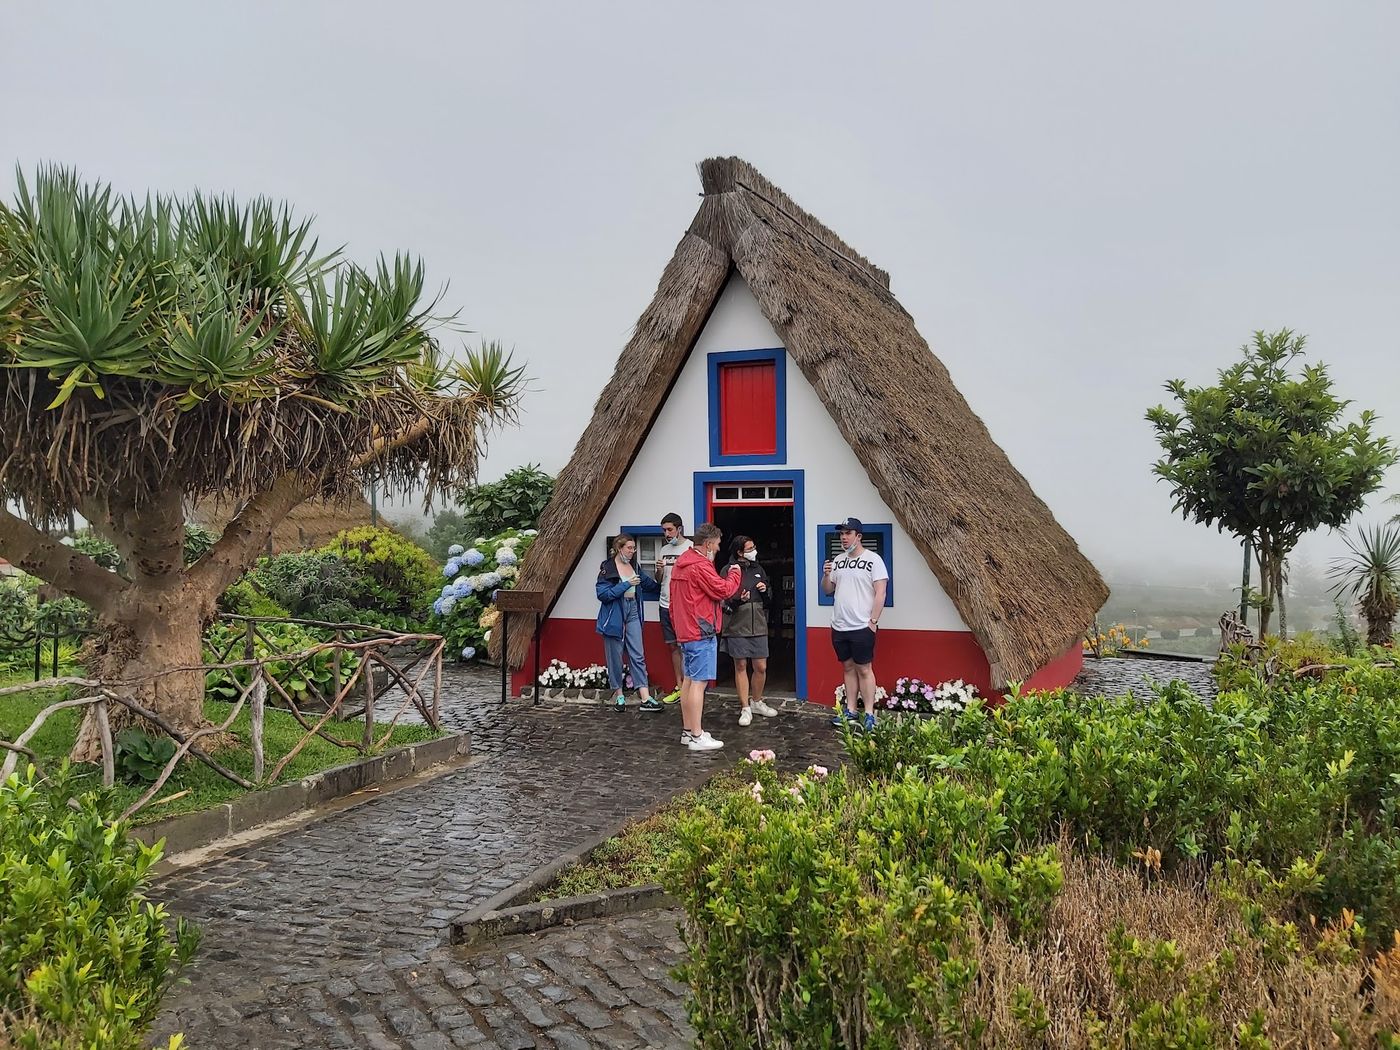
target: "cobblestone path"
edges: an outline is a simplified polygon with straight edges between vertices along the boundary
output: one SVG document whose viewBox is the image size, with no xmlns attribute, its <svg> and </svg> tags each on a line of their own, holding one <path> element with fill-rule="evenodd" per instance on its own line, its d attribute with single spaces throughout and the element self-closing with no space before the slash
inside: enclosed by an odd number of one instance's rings
<svg viewBox="0 0 1400 1050">
<path fill-rule="evenodd" d="M 445 681 L 444 721 L 470 733 L 478 764 L 377 799 L 277 838 L 236 849 L 198 868 L 177 871 L 157 885 L 155 894 L 203 929 L 204 941 L 186 984 L 171 994 L 157 1031 L 183 1031 L 194 1048 L 549 1046 L 680 1046 L 688 1042 L 679 990 L 665 973 L 680 953 L 674 914 L 661 912 L 547 935 L 498 957 L 464 954 L 444 946 L 449 921 L 658 796 L 684 791 L 757 747 L 770 747 L 790 766 L 836 762 L 840 741 L 821 719 L 793 712 L 740 729 L 729 709 L 707 710 L 707 726 L 729 746 L 702 756 L 680 749 L 678 707 L 653 715 L 569 705 L 499 705 L 497 684 L 488 673 L 454 671 Z"/>
</svg>

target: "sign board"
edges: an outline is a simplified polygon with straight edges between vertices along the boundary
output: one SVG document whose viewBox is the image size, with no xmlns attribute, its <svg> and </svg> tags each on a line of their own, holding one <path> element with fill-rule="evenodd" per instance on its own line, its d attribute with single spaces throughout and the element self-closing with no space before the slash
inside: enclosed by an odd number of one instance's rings
<svg viewBox="0 0 1400 1050">
<path fill-rule="evenodd" d="M 544 611 L 545 597 L 543 591 L 528 591 L 503 589 L 497 593 L 495 601 L 496 608 L 503 613 L 531 613 Z"/>
</svg>

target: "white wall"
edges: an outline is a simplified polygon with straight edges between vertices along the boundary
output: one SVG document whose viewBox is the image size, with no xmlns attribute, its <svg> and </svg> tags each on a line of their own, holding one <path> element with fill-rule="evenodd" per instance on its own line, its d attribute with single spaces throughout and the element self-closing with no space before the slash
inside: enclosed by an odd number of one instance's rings
<svg viewBox="0 0 1400 1050">
<path fill-rule="evenodd" d="M 568 618 L 596 617 L 595 583 L 598 563 L 606 556 L 605 539 L 621 526 L 656 524 L 664 513 L 676 510 L 685 520 L 688 534 L 694 530 L 694 472 L 717 470 L 709 460 L 707 353 L 772 348 L 783 345 L 743 280 L 737 274 L 731 278 L 646 441 L 637 456 L 578 567 L 569 580 L 552 615 Z M 819 605 L 815 550 L 816 526 L 854 516 L 868 523 L 893 523 L 892 552 L 895 604 L 882 615 L 881 626 L 898 629 L 966 630 L 957 610 L 876 491 L 852 449 L 847 444 L 812 388 L 790 357 L 787 362 L 787 465 L 776 469 L 803 469 L 805 480 L 805 538 L 808 568 L 806 626 L 829 625 L 831 607 Z M 762 466 L 744 466 L 736 470 L 760 471 Z"/>
</svg>

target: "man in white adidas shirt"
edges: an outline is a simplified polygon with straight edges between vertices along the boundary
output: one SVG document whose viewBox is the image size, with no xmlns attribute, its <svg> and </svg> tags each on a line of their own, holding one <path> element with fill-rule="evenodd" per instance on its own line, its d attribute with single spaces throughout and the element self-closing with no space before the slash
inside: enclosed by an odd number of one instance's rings
<svg viewBox="0 0 1400 1050">
<path fill-rule="evenodd" d="M 832 724 L 838 726 L 847 721 L 869 730 L 875 726 L 874 706 L 876 685 L 873 663 L 879 619 L 883 611 L 889 576 L 882 557 L 862 547 L 863 525 L 859 519 L 848 518 L 838 526 L 843 550 L 836 558 L 825 562 L 821 584 L 824 593 L 833 595 L 832 640 L 836 656 L 843 664 L 846 710 L 837 712 Z M 862 721 L 855 709 L 856 695 L 862 698 L 865 713 Z"/>
</svg>

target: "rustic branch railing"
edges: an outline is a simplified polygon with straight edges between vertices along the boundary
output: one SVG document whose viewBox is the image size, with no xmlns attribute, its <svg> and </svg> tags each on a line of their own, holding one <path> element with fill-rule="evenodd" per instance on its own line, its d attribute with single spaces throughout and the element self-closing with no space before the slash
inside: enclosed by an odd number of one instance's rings
<svg viewBox="0 0 1400 1050">
<path fill-rule="evenodd" d="M 314 735 L 360 755 L 384 746 L 411 705 L 433 729 L 440 729 L 439 709 L 445 640 L 439 635 L 395 633 L 361 625 L 264 618 L 226 617 L 243 624 L 242 636 L 217 654 L 216 662 L 172 669 L 121 684 L 126 687 L 193 670 L 247 675 L 224 723 L 185 735 L 157 714 L 101 680 L 78 677 L 57 677 L 0 689 L 0 697 L 41 689 L 70 687 L 86 695 L 57 701 L 38 712 L 28 728 L 11 743 L 0 739 L 0 782 L 10 777 L 22 757 L 39 767 L 39 757 L 28 745 L 51 715 L 63 709 L 94 707 L 100 742 L 103 786 L 115 784 L 116 751 L 110 727 L 112 704 L 120 705 L 170 736 L 179 745 L 154 782 L 121 816 L 129 819 L 155 797 L 184 757 L 191 756 L 239 787 L 249 789 L 274 784 Z M 245 779 L 194 745 L 200 738 L 228 731 L 246 704 L 250 707 L 252 780 Z M 265 710 L 271 691 L 306 732 L 266 774 Z M 276 646 L 261 629 L 262 624 L 289 622 L 335 631 L 335 638 L 292 653 L 275 652 L 259 657 L 253 655 L 258 639 L 271 649 Z M 327 697 L 307 674 L 299 675 L 306 689 L 291 691 L 268 670 L 271 664 L 281 665 L 283 677 L 297 677 L 299 669 L 330 650 L 333 669 L 331 696 Z M 376 738 L 376 702 L 391 693 L 378 694 L 375 683 L 376 669 L 403 694 L 388 722 L 377 723 L 385 731 Z M 357 740 L 342 739 L 326 731 L 326 724 L 337 717 L 342 721 L 363 717 L 365 727 Z M 324 707 L 312 723 L 298 704 L 294 693 L 303 693 Z M 363 681 L 364 703 L 348 712 L 347 701 Z M 395 663 L 391 652 L 412 645 L 411 658 L 401 667 Z M 355 668 L 342 683 L 341 676 L 346 656 L 355 658 Z M 241 641 L 247 656 L 239 661 L 226 659 Z M 425 678 L 432 672 L 431 695 L 425 695 Z M 367 633 L 371 637 L 347 640 L 349 633 Z"/>
</svg>

